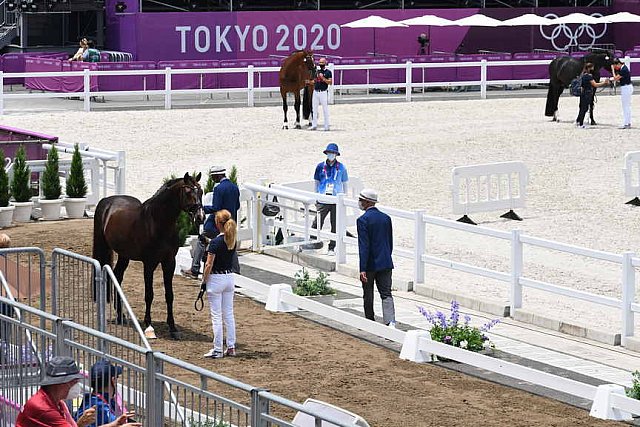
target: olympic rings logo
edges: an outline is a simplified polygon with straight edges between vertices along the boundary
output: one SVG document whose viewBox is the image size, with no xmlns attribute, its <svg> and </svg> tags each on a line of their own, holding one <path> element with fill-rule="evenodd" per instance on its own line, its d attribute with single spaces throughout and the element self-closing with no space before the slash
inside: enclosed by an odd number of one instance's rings
<svg viewBox="0 0 640 427">
<path fill-rule="evenodd" d="M 545 31 L 545 26 L 540 26 L 540 33 L 545 39 L 550 40 L 553 46 L 556 50 L 563 51 L 567 50 L 570 46 L 579 46 L 578 40 L 583 36 L 591 39 L 590 44 L 579 48 L 582 50 L 589 50 L 598 40 L 604 36 L 607 30 L 607 23 L 595 25 L 595 27 L 602 26 L 602 31 L 597 33 L 595 28 L 588 24 L 577 24 L 577 28 L 573 29 L 569 27 L 569 24 L 559 24 L 554 26 L 549 36 Z M 544 17 L 552 19 L 559 17 L 551 12 Z M 603 14 L 595 13 L 590 16 L 597 17 L 601 17 Z"/>
</svg>

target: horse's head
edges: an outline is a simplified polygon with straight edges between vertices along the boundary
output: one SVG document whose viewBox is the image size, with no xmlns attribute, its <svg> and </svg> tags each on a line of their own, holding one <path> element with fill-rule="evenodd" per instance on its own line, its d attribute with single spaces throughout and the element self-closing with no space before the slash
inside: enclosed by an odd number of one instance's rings
<svg viewBox="0 0 640 427">
<path fill-rule="evenodd" d="M 203 191 L 199 183 L 201 177 L 201 173 L 199 173 L 195 176 L 190 176 L 189 173 L 185 173 L 180 190 L 179 203 L 182 210 L 188 213 L 192 221 L 199 225 L 204 222 L 205 216 L 202 204 L 202 199 Z"/>
<path fill-rule="evenodd" d="M 312 74 L 316 71 L 316 66 L 314 61 L 313 52 L 312 50 L 304 50 L 300 52 L 303 57 L 303 63 L 307 70 L 309 70 Z"/>
<path fill-rule="evenodd" d="M 603 69 L 610 70 L 613 64 L 614 57 L 611 51 L 603 50 L 598 50 L 588 54 L 585 58 L 586 62 L 590 62 L 594 64 L 595 71 L 599 71 L 602 67 Z"/>
</svg>

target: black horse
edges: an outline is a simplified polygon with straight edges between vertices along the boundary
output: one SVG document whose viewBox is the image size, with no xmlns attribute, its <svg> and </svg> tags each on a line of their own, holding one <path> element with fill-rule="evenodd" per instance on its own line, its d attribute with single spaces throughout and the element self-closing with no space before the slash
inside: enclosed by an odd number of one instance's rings
<svg viewBox="0 0 640 427">
<path fill-rule="evenodd" d="M 558 116 L 558 105 L 560 97 L 565 88 L 567 88 L 572 80 L 580 75 L 585 64 L 589 62 L 594 65 L 593 76 L 596 82 L 600 80 L 600 68 L 610 70 L 613 63 L 613 56 L 608 52 L 599 52 L 597 53 L 590 53 L 578 59 L 567 56 L 558 57 L 551 61 L 549 68 L 550 82 L 546 101 L 545 116 L 549 117 L 553 117 L 553 121 L 559 121 Z M 590 120 L 592 125 L 596 124 L 593 115 L 593 111 L 595 96 L 595 91 L 590 103 Z"/>
<path fill-rule="evenodd" d="M 186 173 L 183 178 L 172 179 L 164 183 L 154 196 L 142 203 L 134 197 L 123 195 L 112 196 L 101 199 L 96 208 L 94 219 L 93 256 L 101 265 L 112 264 L 114 251 L 119 256 L 113 273 L 120 284 L 130 260 L 142 261 L 144 270 L 145 294 L 146 308 L 144 322 L 147 327 L 151 326 L 151 306 L 153 299 L 153 272 L 160 263 L 162 267 L 167 311 L 167 321 L 172 338 L 177 340 L 180 336 L 175 324 L 173 313 L 173 295 L 172 280 L 175 267 L 175 259 L 179 246 L 178 232 L 176 222 L 181 211 L 188 212 L 193 222 L 201 222 L 205 218 L 201 202 L 202 192 L 199 182 L 201 173 L 194 177 Z M 123 321 L 121 304 L 116 297 L 117 321 Z"/>
<path fill-rule="evenodd" d="M 316 71 L 312 50 L 302 50 L 293 53 L 283 61 L 279 74 L 280 91 L 283 103 L 284 120 L 283 129 L 288 129 L 287 110 L 288 110 L 287 99 L 287 93 L 293 93 L 295 98 L 294 108 L 296 112 L 296 116 L 295 129 L 301 129 L 300 120 L 300 107 L 301 103 L 300 94 L 300 90 L 304 89 L 303 100 L 303 116 L 305 120 L 311 121 L 313 86 L 309 81 L 314 79 Z"/>
</svg>

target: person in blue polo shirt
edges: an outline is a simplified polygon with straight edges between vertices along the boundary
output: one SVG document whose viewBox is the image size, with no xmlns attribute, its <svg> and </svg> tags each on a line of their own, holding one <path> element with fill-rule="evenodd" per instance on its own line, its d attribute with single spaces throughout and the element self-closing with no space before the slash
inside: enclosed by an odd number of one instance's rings
<svg viewBox="0 0 640 427">
<path fill-rule="evenodd" d="M 231 181 L 226 176 L 226 168 L 219 166 L 212 166 L 209 170 L 209 175 L 217 185 L 214 190 L 212 204 L 211 206 L 203 206 L 204 211 L 208 216 L 205 222 L 203 232 L 199 237 L 198 241 L 194 249 L 192 260 L 192 265 L 190 269 L 182 270 L 182 274 L 190 278 L 197 279 L 200 272 L 200 266 L 205 253 L 208 240 L 217 237 L 219 232 L 215 224 L 215 213 L 223 209 L 229 211 L 233 220 L 237 223 L 237 214 L 240 207 L 240 194 L 238 186 Z M 240 272 L 239 263 L 236 252 L 233 262 L 233 270 L 235 274 Z"/>
<path fill-rule="evenodd" d="M 394 267 L 392 259 L 393 241 L 392 218 L 378 210 L 375 206 L 378 200 L 378 194 L 373 189 L 363 189 L 359 196 L 359 208 L 365 212 L 357 220 L 357 229 L 358 235 L 360 278 L 363 288 L 363 293 L 365 317 L 370 320 L 375 320 L 373 305 L 374 298 L 373 287 L 375 283 L 382 300 L 383 322 L 390 327 L 395 327 L 395 309 L 392 294 L 392 271 Z"/>
<path fill-rule="evenodd" d="M 324 130 L 329 132 L 330 128 L 328 101 L 328 87 L 332 82 L 332 72 L 326 68 L 327 61 L 326 58 L 320 58 L 318 62 L 318 68 L 315 80 L 314 81 L 314 90 L 312 100 L 312 126 L 309 130 L 316 130 L 318 124 L 319 108 L 322 104 L 324 124 Z"/>
<path fill-rule="evenodd" d="M 614 79 L 619 82 L 620 86 L 622 108 L 623 110 L 623 124 L 618 128 L 623 129 L 631 129 L 631 101 L 633 92 L 634 92 L 629 69 L 619 58 L 615 58 L 613 63 L 614 69 L 616 72 Z"/>
<path fill-rule="evenodd" d="M 348 179 L 347 167 L 336 159 L 340 154 L 338 145 L 331 142 L 323 152 L 326 156 L 326 160 L 317 165 L 314 173 L 315 187 L 317 193 L 325 195 L 335 196 L 340 193 L 347 193 Z M 318 202 L 316 206 L 317 211 L 320 216 L 320 229 L 323 225 L 326 217 L 330 213 L 331 232 L 336 233 L 336 204 L 331 204 Z M 328 255 L 334 255 L 336 242 L 332 239 L 329 244 Z M 317 229 L 317 215 L 311 227 Z M 320 243 L 319 247 L 323 246 Z"/>
</svg>

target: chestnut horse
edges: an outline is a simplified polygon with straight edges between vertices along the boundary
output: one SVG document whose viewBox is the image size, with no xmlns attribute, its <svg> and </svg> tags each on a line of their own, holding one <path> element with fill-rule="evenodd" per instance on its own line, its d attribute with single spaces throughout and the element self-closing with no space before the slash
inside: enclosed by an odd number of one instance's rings
<svg viewBox="0 0 640 427">
<path fill-rule="evenodd" d="M 305 120 L 311 120 L 312 99 L 313 89 L 312 83 L 307 83 L 315 78 L 316 69 L 312 50 L 302 50 L 293 53 L 283 61 L 279 74 L 280 91 L 283 103 L 284 119 L 283 129 L 288 129 L 287 110 L 287 93 L 294 93 L 295 101 L 294 107 L 296 111 L 296 116 L 295 129 L 301 129 L 300 120 L 300 90 L 304 88 L 303 105 L 303 115 Z"/>
<path fill-rule="evenodd" d="M 195 223 L 204 221 L 204 213 L 201 202 L 202 192 L 199 182 L 201 175 L 191 176 L 187 172 L 183 178 L 172 179 L 164 183 L 154 196 L 142 203 L 134 197 L 123 195 L 112 196 L 101 199 L 96 208 L 94 219 L 93 256 L 101 265 L 112 264 L 114 251 L 119 256 L 113 272 L 120 285 L 130 260 L 143 261 L 146 311 L 144 321 L 146 327 L 151 327 L 151 306 L 153 299 L 153 274 L 159 263 L 162 267 L 167 311 L 167 321 L 172 339 L 179 339 L 180 335 L 175 325 L 173 313 L 173 293 L 172 282 L 175 266 L 175 259 L 179 246 L 178 232 L 176 223 L 181 210 L 188 213 Z M 116 298 L 117 321 L 123 322 L 121 301 Z"/>
<path fill-rule="evenodd" d="M 591 63 L 595 66 L 592 75 L 597 83 L 600 79 L 600 69 L 611 70 L 613 63 L 613 58 L 610 52 L 606 52 L 589 53 L 578 59 L 568 56 L 556 57 L 549 65 L 549 72 L 550 78 L 545 110 L 545 116 L 552 117 L 552 121 L 559 121 L 558 116 L 558 107 L 559 99 L 564 89 L 568 87 L 573 79 L 579 76 L 583 69 L 586 63 Z M 590 120 L 592 125 L 596 124 L 593 114 L 595 99 L 595 91 L 593 91 L 593 96 L 590 103 Z"/>
</svg>

